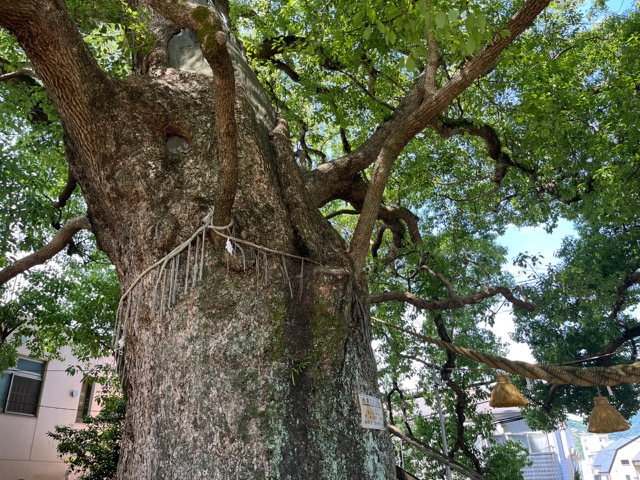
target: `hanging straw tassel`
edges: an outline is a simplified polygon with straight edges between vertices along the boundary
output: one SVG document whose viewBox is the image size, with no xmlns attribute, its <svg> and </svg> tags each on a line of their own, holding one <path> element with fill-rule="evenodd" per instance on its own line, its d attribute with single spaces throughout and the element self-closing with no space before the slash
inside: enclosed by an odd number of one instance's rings
<svg viewBox="0 0 640 480">
<path fill-rule="evenodd" d="M 510 382 L 508 375 L 504 374 L 497 374 L 497 383 L 491 393 L 489 404 L 490 406 L 495 408 L 516 407 L 527 405 L 529 403 L 526 399 L 520 392 L 515 385 Z"/>
<path fill-rule="evenodd" d="M 614 407 L 610 405 L 608 399 L 602 396 L 598 396 L 593 399 L 595 405 L 590 415 L 588 430 L 591 433 L 611 433 L 629 430 L 630 426 L 623 417 Z"/>
</svg>

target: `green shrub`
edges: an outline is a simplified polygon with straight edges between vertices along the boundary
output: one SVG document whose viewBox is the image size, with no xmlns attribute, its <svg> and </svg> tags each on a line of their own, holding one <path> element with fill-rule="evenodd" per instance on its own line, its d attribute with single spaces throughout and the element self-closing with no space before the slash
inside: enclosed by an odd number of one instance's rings
<svg viewBox="0 0 640 480">
<path fill-rule="evenodd" d="M 126 402 L 122 395 L 109 395 L 98 398 L 102 408 L 99 414 L 94 417 L 89 416 L 85 417 L 86 428 L 77 428 L 65 425 L 57 425 L 54 432 L 48 432 L 48 435 L 59 442 L 57 448 L 60 455 L 75 473 L 81 473 L 81 479 L 88 480 L 110 480 L 115 479 L 120 450 L 120 442 Z"/>
</svg>

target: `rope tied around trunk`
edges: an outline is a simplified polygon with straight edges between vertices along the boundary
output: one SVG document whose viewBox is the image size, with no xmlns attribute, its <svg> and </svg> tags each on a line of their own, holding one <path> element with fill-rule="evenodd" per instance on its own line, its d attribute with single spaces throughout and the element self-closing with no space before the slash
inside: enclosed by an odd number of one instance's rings
<svg viewBox="0 0 640 480">
<path fill-rule="evenodd" d="M 488 354 L 423 335 L 378 319 L 371 317 L 375 321 L 389 327 L 420 339 L 426 342 L 440 347 L 469 359 L 512 374 L 521 375 L 527 378 L 544 380 L 552 384 L 565 385 L 567 384 L 586 387 L 597 386 L 612 386 L 622 383 L 640 383 L 640 362 L 631 364 L 617 365 L 609 367 L 578 367 L 550 364 L 533 364 L 526 362 L 509 360 L 503 357 Z"/>
<path fill-rule="evenodd" d="M 185 296 L 203 277 L 206 254 L 206 243 L 207 232 L 210 231 L 226 240 L 225 250 L 232 256 L 238 250 L 242 256 L 244 268 L 246 272 L 246 256 L 242 246 L 249 247 L 254 254 L 257 279 L 267 285 L 269 280 L 268 273 L 268 254 L 279 256 L 282 261 L 272 263 L 279 266 L 289 285 L 289 289 L 292 299 L 294 294 L 289 274 L 284 259 L 289 258 L 300 261 L 300 295 L 302 291 L 305 261 L 317 265 L 323 266 L 314 260 L 273 249 L 230 235 L 233 220 L 228 225 L 218 226 L 213 224 L 214 209 L 211 207 L 203 219 L 202 224 L 190 237 L 143 271 L 134 279 L 120 298 L 116 314 L 113 348 L 117 367 L 123 386 L 126 380 L 126 372 L 124 364 L 125 326 L 129 321 L 136 321 L 140 313 L 140 305 L 144 296 L 144 292 L 136 288 L 144 278 L 153 272 L 157 272 L 151 300 L 151 311 L 161 322 L 163 316 L 176 302 L 177 296 L 181 291 Z"/>
</svg>

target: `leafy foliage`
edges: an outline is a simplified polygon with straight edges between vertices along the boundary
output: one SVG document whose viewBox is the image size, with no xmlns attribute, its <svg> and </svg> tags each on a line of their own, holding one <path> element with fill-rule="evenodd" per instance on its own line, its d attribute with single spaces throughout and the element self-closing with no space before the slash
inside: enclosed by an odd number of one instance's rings
<svg viewBox="0 0 640 480">
<path fill-rule="evenodd" d="M 82 361 L 109 355 L 115 311 L 117 305 L 118 287 L 113 270 L 107 265 L 87 265 L 79 264 L 70 259 L 62 273 L 58 270 L 60 266 L 32 272 L 20 283 L 14 283 L 11 289 L 3 288 L 3 300 L 0 306 L 0 348 L 6 351 L 0 366 L 1 371 L 14 364 L 15 349 L 24 343 L 33 357 L 45 359 L 55 357 L 62 347 L 70 345 L 75 356 Z"/>
<path fill-rule="evenodd" d="M 0 269 L 29 253 L 42 249 L 68 220 L 83 214 L 87 208 L 78 192 L 60 204 L 59 196 L 65 188 L 68 175 L 64 149 L 62 129 L 56 110 L 41 83 L 29 70 L 29 62 L 11 34 L 0 30 L 0 73 L 27 72 L 12 80 L 0 82 L 0 97 L 5 100 L 0 108 L 0 228 Z M 34 269 L 0 287 L 0 372 L 14 364 L 16 348 L 24 343 L 34 357 L 54 358 L 61 346 L 70 345 L 78 358 L 85 359 L 108 355 L 118 290 L 115 274 L 107 259 L 97 250 L 93 236 L 80 232 L 66 248 L 66 255 L 57 255 L 55 263 Z M 88 43 L 95 45 L 94 52 L 104 68 L 114 76 L 122 76 L 130 71 L 129 62 L 122 58 L 125 22 L 133 20 L 131 10 L 122 11 L 122 3 L 106 1 L 90 4 L 83 2 L 70 5 L 72 13 L 78 21 Z"/>
<path fill-rule="evenodd" d="M 380 222 L 367 268 L 371 294 L 403 290 L 423 299 L 459 301 L 455 307 L 421 311 L 397 302 L 376 304 L 371 313 L 394 325 L 498 355 L 506 351 L 490 329 L 505 300 L 497 295 L 474 303 L 459 300 L 500 284 L 536 305 L 534 312 L 514 307 L 515 339 L 528 344 L 538 362 L 596 365 L 637 362 L 639 276 L 640 106 L 640 15 L 636 10 L 614 15 L 597 1 L 590 11 L 578 1 L 555 2 L 512 47 L 401 152 L 385 192 L 384 205 L 411 210 L 417 216 L 421 239 L 410 238 L 406 223 L 399 230 Z M 356 149 L 393 114 L 400 100 L 428 65 L 430 49 L 436 48 L 439 66 L 436 81 L 441 84 L 492 40 L 509 34 L 502 25 L 523 3 L 506 0 L 433 2 L 401 0 L 391 1 L 241 0 L 231 3 L 233 25 L 270 96 L 293 129 L 297 159 L 305 171 Z M 477 411 L 487 399 L 492 372 L 463 359 L 457 359 L 398 331 L 374 324 L 381 384 L 396 423 L 405 421 L 426 444 L 439 443 L 440 427 L 436 412 L 442 409 L 451 458 L 494 479 L 518 478 L 527 458 L 520 447 L 509 442 L 478 450 L 474 440 L 492 436 L 491 416 Z M 38 80 L 29 75 L 0 84 L 0 162 L 0 268 L 47 243 L 64 222 L 83 213 L 86 206 L 77 194 L 61 209 L 53 205 L 67 178 L 61 130 L 53 105 Z M 17 346 L 26 336 L 30 350 L 46 357 L 68 342 L 84 357 L 105 353 L 117 296 L 116 277 L 88 236 L 77 236 L 67 257 L 56 259 L 56 265 L 31 272 L 19 287 L 5 292 L 0 311 L 2 369 L 11 364 Z M 71 13 L 103 69 L 116 79 L 131 73 L 130 56 L 149 47 L 148 14 L 117 0 L 67 1 Z M 526 280 L 505 271 L 507 252 L 497 241 L 509 226 L 542 226 L 552 232 L 560 218 L 573 221 L 576 236 L 566 239 L 552 266 L 524 252 L 515 259 Z M 531 427 L 550 431 L 570 413 L 589 413 L 594 389 L 549 386 L 535 381 L 530 388 L 514 379 L 532 401 L 524 413 Z M 90 441 L 62 429 L 80 469 L 109 455 L 97 426 Z M 0 74 L 21 70 L 29 61 L 10 35 L 0 31 Z M 638 386 L 617 386 L 614 402 L 627 417 L 640 409 Z M 418 451 L 407 451 L 405 460 L 427 476 L 438 468 Z M 357 217 L 339 214 L 330 221 L 348 241 Z M 336 199 L 322 208 L 328 215 L 354 206 Z M 305 360 L 291 358 L 291 381 L 305 366 Z M 360 173 L 366 185 L 370 171 Z"/>
<path fill-rule="evenodd" d="M 48 432 L 49 436 L 58 442 L 58 451 L 76 474 L 81 474 L 80 478 L 84 480 L 109 480 L 115 478 L 120 449 L 120 442 L 125 412 L 126 399 L 120 393 L 100 397 L 101 410 L 96 417 L 89 416 L 85 417 L 85 428 L 77 429 L 71 426 L 57 425 L 54 432 Z"/>
<path fill-rule="evenodd" d="M 501 444 L 495 442 L 489 446 L 486 453 L 487 459 L 485 467 L 487 472 L 485 476 L 487 480 L 523 480 L 522 469 L 533 464 L 528 458 L 528 452 L 520 443 L 512 441 L 507 441 Z"/>
</svg>

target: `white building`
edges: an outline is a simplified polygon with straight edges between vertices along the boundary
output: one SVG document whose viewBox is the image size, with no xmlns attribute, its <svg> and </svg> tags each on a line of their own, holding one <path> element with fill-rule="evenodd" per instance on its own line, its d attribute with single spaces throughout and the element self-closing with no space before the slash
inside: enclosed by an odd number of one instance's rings
<svg viewBox="0 0 640 480">
<path fill-rule="evenodd" d="M 68 367 L 79 363 L 73 356 L 69 348 L 64 348 L 61 353 L 65 361 L 54 360 L 47 362 L 30 358 L 24 349 L 19 350 L 19 358 L 17 366 L 0 375 L 0 480 L 64 480 L 67 468 L 56 452 L 56 442 L 46 435 L 58 424 L 81 425 L 83 414 L 94 414 L 98 408 L 95 402 L 96 390 L 93 385 L 82 381 L 82 374 L 68 375 L 66 371 Z"/>
<path fill-rule="evenodd" d="M 519 408 L 491 408 L 487 401 L 479 403 L 476 409 L 484 413 L 489 413 L 493 416 L 495 428 L 493 440 L 501 443 L 510 440 L 518 442 L 524 446 L 529 452 L 529 459 L 533 464 L 522 471 L 525 480 L 574 480 L 576 472 L 580 472 L 580 460 L 574 437 L 570 430 L 564 426 L 553 432 L 548 433 L 531 430 L 524 420 Z M 423 416 L 436 414 L 433 410 L 425 405 L 423 399 L 417 399 L 419 411 Z M 490 442 L 486 439 L 479 439 L 476 446 L 481 449 L 488 447 Z"/>
<path fill-rule="evenodd" d="M 563 427 L 553 432 L 548 433 L 531 430 L 524 420 L 519 408 L 501 408 L 497 409 L 489 409 L 495 420 L 495 429 L 494 440 L 501 442 L 508 440 L 519 442 L 529 450 L 529 459 L 533 464 L 523 470 L 524 480 L 573 480 L 575 472 L 580 470 L 578 453 L 573 435 L 568 428 Z"/>
<path fill-rule="evenodd" d="M 598 452 L 609 445 L 614 441 L 610 439 L 609 434 L 595 434 L 587 433 L 582 435 L 581 439 L 581 443 L 584 456 L 584 459 L 581 463 L 583 474 L 583 478 L 586 480 L 592 480 L 592 466 L 594 465 Z"/>
<path fill-rule="evenodd" d="M 623 438 L 607 446 L 598 452 L 593 463 L 591 480 L 640 480 L 640 436 L 631 437 Z"/>
</svg>

